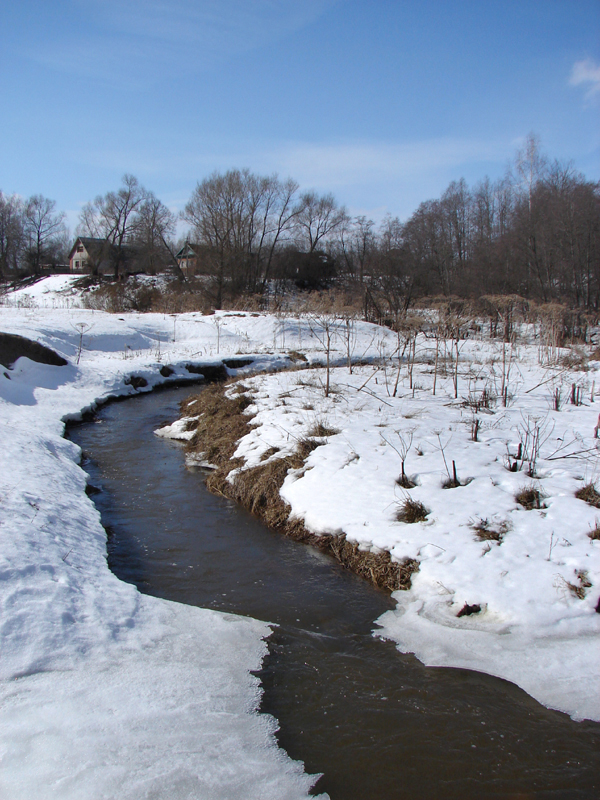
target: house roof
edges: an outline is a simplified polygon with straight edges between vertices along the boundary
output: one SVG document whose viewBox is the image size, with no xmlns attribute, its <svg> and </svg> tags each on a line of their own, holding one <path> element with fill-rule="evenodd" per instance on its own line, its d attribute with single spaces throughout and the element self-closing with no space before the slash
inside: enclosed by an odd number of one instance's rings
<svg viewBox="0 0 600 800">
<path fill-rule="evenodd" d="M 69 259 L 71 259 L 79 243 L 83 244 L 89 255 L 93 255 L 99 253 L 107 244 L 105 239 L 89 237 L 78 237 L 76 240 L 69 253 Z"/>
<path fill-rule="evenodd" d="M 202 245 L 196 244 L 197 243 L 186 242 L 181 249 L 177 252 L 176 257 L 177 259 L 184 258 L 189 258 L 197 256 L 202 248 Z"/>
</svg>

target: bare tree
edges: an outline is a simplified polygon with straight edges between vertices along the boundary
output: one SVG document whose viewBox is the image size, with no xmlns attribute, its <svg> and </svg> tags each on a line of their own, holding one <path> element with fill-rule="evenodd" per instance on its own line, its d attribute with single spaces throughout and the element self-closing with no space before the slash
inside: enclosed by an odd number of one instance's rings
<svg viewBox="0 0 600 800">
<path fill-rule="evenodd" d="M 176 265 L 175 247 L 173 241 L 176 228 L 176 216 L 151 192 L 147 192 L 145 198 L 139 208 L 133 239 L 138 251 L 137 257 L 145 272 L 153 274 L 169 264 Z"/>
<path fill-rule="evenodd" d="M 56 212 L 56 202 L 41 195 L 34 195 L 26 201 L 23 213 L 24 231 L 28 241 L 28 258 L 33 274 L 39 274 L 42 261 L 51 257 L 54 251 L 60 246 L 66 235 L 65 220 L 66 216 L 64 212 Z"/>
<path fill-rule="evenodd" d="M 318 195 L 314 192 L 306 192 L 301 196 L 296 220 L 297 224 L 299 243 L 310 253 L 315 252 L 327 239 L 333 233 L 340 227 L 347 218 L 345 209 L 339 207 L 332 194 Z"/>
<path fill-rule="evenodd" d="M 276 249 L 288 240 L 302 207 L 294 201 L 298 186 L 293 180 L 280 181 L 277 176 L 257 176 L 246 170 L 231 170 L 224 174 L 214 173 L 197 185 L 181 217 L 190 224 L 198 241 L 206 246 L 215 282 L 215 306 L 221 307 L 225 289 L 232 291 L 256 290 L 265 286 L 271 275 L 273 260 Z"/>
<path fill-rule="evenodd" d="M 148 198 L 148 193 L 133 175 L 125 174 L 122 179 L 122 187 L 116 192 L 112 191 L 102 196 L 97 196 L 94 201 L 85 205 L 80 215 L 80 232 L 85 235 L 104 240 L 106 245 L 104 249 L 103 257 L 112 262 L 115 278 L 119 278 L 127 258 L 126 245 L 132 242 L 139 230 L 141 207 Z"/>
<path fill-rule="evenodd" d="M 23 203 L 17 195 L 7 196 L 0 190 L 0 279 L 6 279 L 10 277 L 17 277 L 21 264 L 25 241 L 23 218 Z"/>
</svg>

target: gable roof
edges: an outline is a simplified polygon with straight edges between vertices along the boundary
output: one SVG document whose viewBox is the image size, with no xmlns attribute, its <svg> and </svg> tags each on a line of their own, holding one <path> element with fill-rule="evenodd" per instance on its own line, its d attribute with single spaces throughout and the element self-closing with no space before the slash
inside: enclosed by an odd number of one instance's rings
<svg viewBox="0 0 600 800">
<path fill-rule="evenodd" d="M 90 256 L 99 255 L 105 247 L 109 246 L 109 244 L 105 239 L 89 237 L 78 237 L 70 250 L 68 258 L 70 260 L 75 252 L 78 245 L 82 244 L 85 248 Z"/>
</svg>

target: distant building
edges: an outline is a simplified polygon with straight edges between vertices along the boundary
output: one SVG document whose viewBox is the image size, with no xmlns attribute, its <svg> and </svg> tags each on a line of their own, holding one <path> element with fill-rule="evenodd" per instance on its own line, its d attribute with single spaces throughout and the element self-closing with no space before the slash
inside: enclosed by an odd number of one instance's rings
<svg viewBox="0 0 600 800">
<path fill-rule="evenodd" d="M 145 255 L 143 248 L 135 243 L 128 243 L 120 248 L 104 239 L 88 237 L 78 237 L 69 254 L 69 272 L 77 274 L 82 273 L 113 276 L 117 265 L 119 275 L 134 275 L 148 271 L 149 260 Z"/>
<path fill-rule="evenodd" d="M 113 261 L 111 257 L 112 246 L 104 239 L 85 237 L 78 237 L 70 251 L 69 256 L 69 271 L 72 273 L 93 273 L 97 274 L 110 273 L 113 269 Z"/>
<path fill-rule="evenodd" d="M 177 263 L 181 271 L 185 277 L 190 277 L 196 275 L 201 275 L 210 274 L 210 250 L 207 246 L 186 241 L 183 247 L 177 252 L 176 257 Z"/>
</svg>

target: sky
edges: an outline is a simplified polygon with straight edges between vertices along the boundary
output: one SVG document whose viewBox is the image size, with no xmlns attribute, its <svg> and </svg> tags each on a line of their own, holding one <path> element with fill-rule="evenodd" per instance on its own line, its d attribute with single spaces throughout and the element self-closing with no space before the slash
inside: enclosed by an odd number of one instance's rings
<svg viewBox="0 0 600 800">
<path fill-rule="evenodd" d="M 132 173 L 174 211 L 183 209 L 197 183 L 216 171 L 245 167 L 259 174 L 294 178 L 305 191 L 330 192 L 353 213 L 381 219 L 387 212 L 406 220 L 422 201 L 439 196 L 451 181 L 464 177 L 469 185 L 502 175 L 529 133 L 537 134 L 548 157 L 572 162 L 589 180 L 600 181 L 600 0 L 292 0 L 20 0 L 15 4 L 4 0 L 0 18 L 0 190 L 25 197 L 38 193 L 55 200 L 74 230 L 82 204 L 120 186 L 123 173 Z"/>
</svg>

